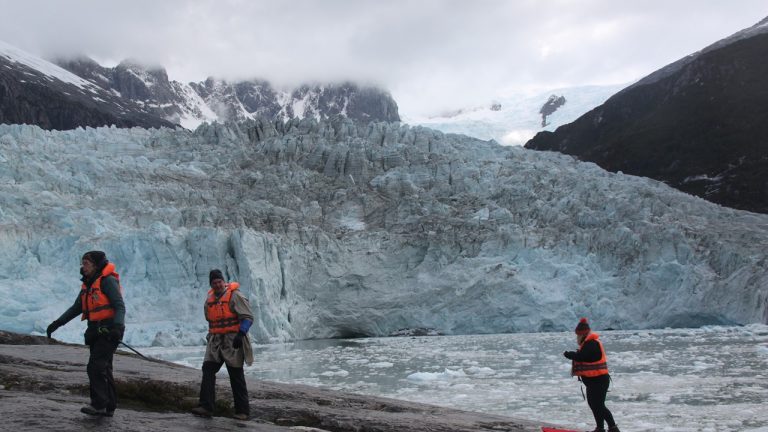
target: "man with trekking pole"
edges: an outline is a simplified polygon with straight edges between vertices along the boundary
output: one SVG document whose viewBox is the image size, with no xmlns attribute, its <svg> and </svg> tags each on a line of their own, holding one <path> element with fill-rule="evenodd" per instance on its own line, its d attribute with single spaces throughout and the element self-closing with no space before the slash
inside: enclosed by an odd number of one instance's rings
<svg viewBox="0 0 768 432">
<path fill-rule="evenodd" d="M 81 258 L 81 289 L 73 305 L 47 327 L 47 335 L 50 339 L 52 333 L 81 313 L 81 320 L 88 320 L 87 328 L 84 334 L 84 343 L 90 347 L 90 355 L 87 367 L 90 387 L 90 404 L 80 409 L 82 413 L 95 416 L 112 416 L 117 406 L 117 400 L 113 375 L 113 356 L 124 334 L 125 306 L 118 274 L 115 270 L 115 265 L 108 261 L 103 251 L 89 251 Z"/>
</svg>

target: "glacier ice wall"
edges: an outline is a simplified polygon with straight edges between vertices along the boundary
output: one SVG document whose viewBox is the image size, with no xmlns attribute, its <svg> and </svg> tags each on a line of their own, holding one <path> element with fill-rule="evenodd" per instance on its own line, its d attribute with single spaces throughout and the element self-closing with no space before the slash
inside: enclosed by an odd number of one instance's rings
<svg viewBox="0 0 768 432">
<path fill-rule="evenodd" d="M 768 321 L 768 217 L 714 205 L 651 180 L 613 173 L 559 154 L 532 151 L 395 123 L 358 124 L 342 119 L 319 123 L 313 120 L 205 125 L 196 130 L 90 128 L 61 132 L 20 125 L 0 125 L 0 296 L 0 329 L 39 333 L 74 301 L 79 289 L 79 258 L 85 250 L 104 249 L 121 274 L 127 303 L 127 342 L 142 345 L 201 344 L 207 327 L 201 313 L 210 268 L 220 267 L 230 279 L 240 281 L 258 317 L 251 332 L 260 341 L 389 334 L 403 328 L 429 327 L 448 334 L 569 330 L 581 315 L 590 317 L 596 328 L 642 328 Z M 72 322 L 55 334 L 64 340 L 79 341 L 84 325 Z"/>
</svg>

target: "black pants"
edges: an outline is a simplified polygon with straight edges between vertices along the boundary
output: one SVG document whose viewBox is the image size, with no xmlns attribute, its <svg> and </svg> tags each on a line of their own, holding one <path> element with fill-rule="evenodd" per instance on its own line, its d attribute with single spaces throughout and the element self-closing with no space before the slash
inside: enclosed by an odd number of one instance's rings
<svg viewBox="0 0 768 432">
<path fill-rule="evenodd" d="M 90 385 L 90 393 L 91 405 L 97 409 L 106 408 L 107 411 L 115 411 L 117 404 L 117 398 L 113 374 L 113 358 L 118 344 L 104 337 L 97 337 L 90 345 L 90 355 L 87 369 Z"/>
<path fill-rule="evenodd" d="M 610 379 L 609 375 L 602 375 L 594 378 L 583 378 L 582 380 L 586 387 L 586 396 L 588 404 L 593 413 L 596 423 L 597 429 L 603 429 L 606 421 L 609 427 L 616 426 L 612 414 L 605 405 L 605 400 L 610 383 Z"/>
<path fill-rule="evenodd" d="M 214 407 L 215 399 L 215 392 L 216 374 L 221 368 L 224 363 L 220 362 L 205 361 L 202 367 L 203 375 L 200 393 L 200 406 L 212 412 Z M 243 367 L 237 368 L 227 365 L 227 369 L 233 394 L 235 409 L 236 414 L 249 414 L 249 408 L 248 395 Z"/>
</svg>

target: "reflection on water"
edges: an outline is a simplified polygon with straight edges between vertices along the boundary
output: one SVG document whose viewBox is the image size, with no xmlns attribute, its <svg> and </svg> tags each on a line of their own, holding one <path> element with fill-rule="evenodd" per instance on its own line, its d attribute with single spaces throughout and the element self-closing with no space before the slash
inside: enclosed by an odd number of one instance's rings
<svg viewBox="0 0 768 432">
<path fill-rule="evenodd" d="M 318 340 L 254 346 L 256 362 L 245 371 L 255 378 L 281 382 L 306 384 L 351 392 L 377 395 L 564 424 L 581 428 L 593 428 L 590 412 L 582 398 L 578 382 L 569 376 L 570 364 L 561 353 L 574 348 L 573 333 L 522 334 Z M 611 331 L 600 334 L 606 346 L 613 382 L 607 404 L 623 429 L 635 431 L 768 431 L 768 412 L 763 406 L 768 397 L 768 326 L 753 325 L 746 327 L 722 327 L 691 330 Z M 200 368 L 204 348 L 150 348 L 150 355 Z"/>
</svg>

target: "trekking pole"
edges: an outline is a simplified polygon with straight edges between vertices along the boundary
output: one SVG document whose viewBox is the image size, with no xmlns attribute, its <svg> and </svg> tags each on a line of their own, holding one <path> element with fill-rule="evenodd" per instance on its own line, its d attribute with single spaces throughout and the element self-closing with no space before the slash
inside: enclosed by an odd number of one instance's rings
<svg viewBox="0 0 768 432">
<path fill-rule="evenodd" d="M 146 360 L 151 361 L 155 359 L 151 359 L 145 356 L 132 347 L 123 341 L 121 340 L 117 343 L 123 345 L 138 355 Z M 109 333 L 110 333 L 109 329 L 105 327 L 99 327 L 98 329 L 98 333 L 105 336 L 109 337 Z"/>
<path fill-rule="evenodd" d="M 151 361 L 154 359 L 151 359 L 145 356 L 136 350 L 132 347 L 121 340 L 119 343 L 123 345 L 141 357 L 147 360 Z"/>
</svg>

